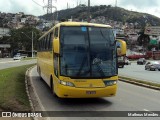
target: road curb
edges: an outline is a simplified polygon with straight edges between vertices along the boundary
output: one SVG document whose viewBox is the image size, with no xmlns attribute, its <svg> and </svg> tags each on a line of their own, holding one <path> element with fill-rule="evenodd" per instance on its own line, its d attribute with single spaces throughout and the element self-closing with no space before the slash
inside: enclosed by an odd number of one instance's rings
<svg viewBox="0 0 160 120">
<path fill-rule="evenodd" d="M 32 103 L 30 94 L 29 93 L 29 88 L 30 84 L 28 82 L 29 77 L 28 79 L 29 75 L 29 71 L 36 65 L 33 66 L 28 69 L 27 70 L 25 76 L 25 84 L 27 95 L 29 99 L 30 105 L 33 112 L 34 110 L 33 103 Z"/>
<path fill-rule="evenodd" d="M 27 70 L 25 76 L 25 83 L 26 91 L 29 101 L 31 108 L 32 112 L 34 112 L 35 111 L 31 97 L 29 93 L 29 87 L 31 86 L 29 82 L 29 74 L 30 70 L 36 65 L 33 66 L 28 69 Z M 34 118 L 32 119 L 36 120 L 38 119 Z"/>
<path fill-rule="evenodd" d="M 28 69 L 27 70 L 25 76 L 25 85 L 28 98 L 29 98 L 29 102 L 31 107 L 32 112 L 39 111 L 43 111 L 43 110 L 39 102 L 35 91 L 32 84 L 30 76 L 29 76 L 31 69 L 32 69 L 37 65 L 35 65 L 33 66 Z M 35 120 L 48 120 L 44 118 L 34 117 L 32 118 Z M 31 93 L 32 90 L 32 95 Z"/>
<path fill-rule="evenodd" d="M 127 78 L 123 79 L 125 78 L 121 78 L 121 76 L 119 76 L 119 80 L 123 82 L 129 83 L 140 86 L 152 89 L 157 90 L 159 90 L 160 92 L 160 87 L 158 87 L 146 84 L 138 82 L 133 80 L 128 80 Z"/>
</svg>

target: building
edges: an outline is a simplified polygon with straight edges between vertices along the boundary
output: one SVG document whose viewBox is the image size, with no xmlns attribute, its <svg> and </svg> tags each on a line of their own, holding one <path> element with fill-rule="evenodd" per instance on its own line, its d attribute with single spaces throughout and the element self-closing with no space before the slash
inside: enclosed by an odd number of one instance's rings
<svg viewBox="0 0 160 120">
<path fill-rule="evenodd" d="M 0 58 L 3 57 L 9 57 L 11 52 L 10 48 L 11 48 L 10 44 L 0 44 Z M 11 36 L 9 35 L 10 29 L 8 28 L 1 28 L 0 26 L 0 39 L 4 36 Z"/>
<path fill-rule="evenodd" d="M 10 44 L 0 44 L 0 58 L 9 57 L 11 56 L 11 48 L 10 50 L 11 46 Z"/>
<path fill-rule="evenodd" d="M 8 28 L 6 28 L 0 27 L 0 37 L 7 36 L 9 36 L 10 29 Z"/>
</svg>

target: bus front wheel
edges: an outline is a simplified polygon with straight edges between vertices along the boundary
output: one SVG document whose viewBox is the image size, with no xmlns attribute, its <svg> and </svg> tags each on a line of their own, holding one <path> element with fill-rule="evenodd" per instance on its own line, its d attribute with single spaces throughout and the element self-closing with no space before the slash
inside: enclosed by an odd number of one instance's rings
<svg viewBox="0 0 160 120">
<path fill-rule="evenodd" d="M 54 96 L 56 95 L 54 91 L 54 88 L 53 79 L 51 75 L 50 82 L 50 87 L 51 91 Z"/>
<path fill-rule="evenodd" d="M 41 76 L 41 71 L 40 67 L 37 67 L 37 72 L 39 73 L 40 79 L 41 80 L 43 80 Z"/>
</svg>

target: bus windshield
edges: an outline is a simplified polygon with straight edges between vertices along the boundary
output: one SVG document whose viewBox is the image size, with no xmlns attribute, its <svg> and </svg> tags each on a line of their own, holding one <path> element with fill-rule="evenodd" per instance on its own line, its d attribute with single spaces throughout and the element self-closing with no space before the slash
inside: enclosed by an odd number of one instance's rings
<svg viewBox="0 0 160 120">
<path fill-rule="evenodd" d="M 60 45 L 60 75 L 65 76 L 79 78 L 100 78 L 110 77 L 117 74 L 116 61 L 116 48 L 114 36 L 112 30 L 113 29 L 102 27 L 86 27 L 84 26 L 72 27 L 62 26 L 60 32 L 61 32 L 60 37 L 61 44 Z"/>
</svg>

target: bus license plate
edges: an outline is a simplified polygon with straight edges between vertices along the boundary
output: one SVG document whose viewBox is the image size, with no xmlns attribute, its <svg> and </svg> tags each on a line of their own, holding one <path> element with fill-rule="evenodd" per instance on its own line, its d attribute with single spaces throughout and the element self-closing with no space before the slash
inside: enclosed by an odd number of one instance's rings
<svg viewBox="0 0 160 120">
<path fill-rule="evenodd" d="M 96 91 L 86 91 L 86 94 L 96 94 Z"/>
</svg>

